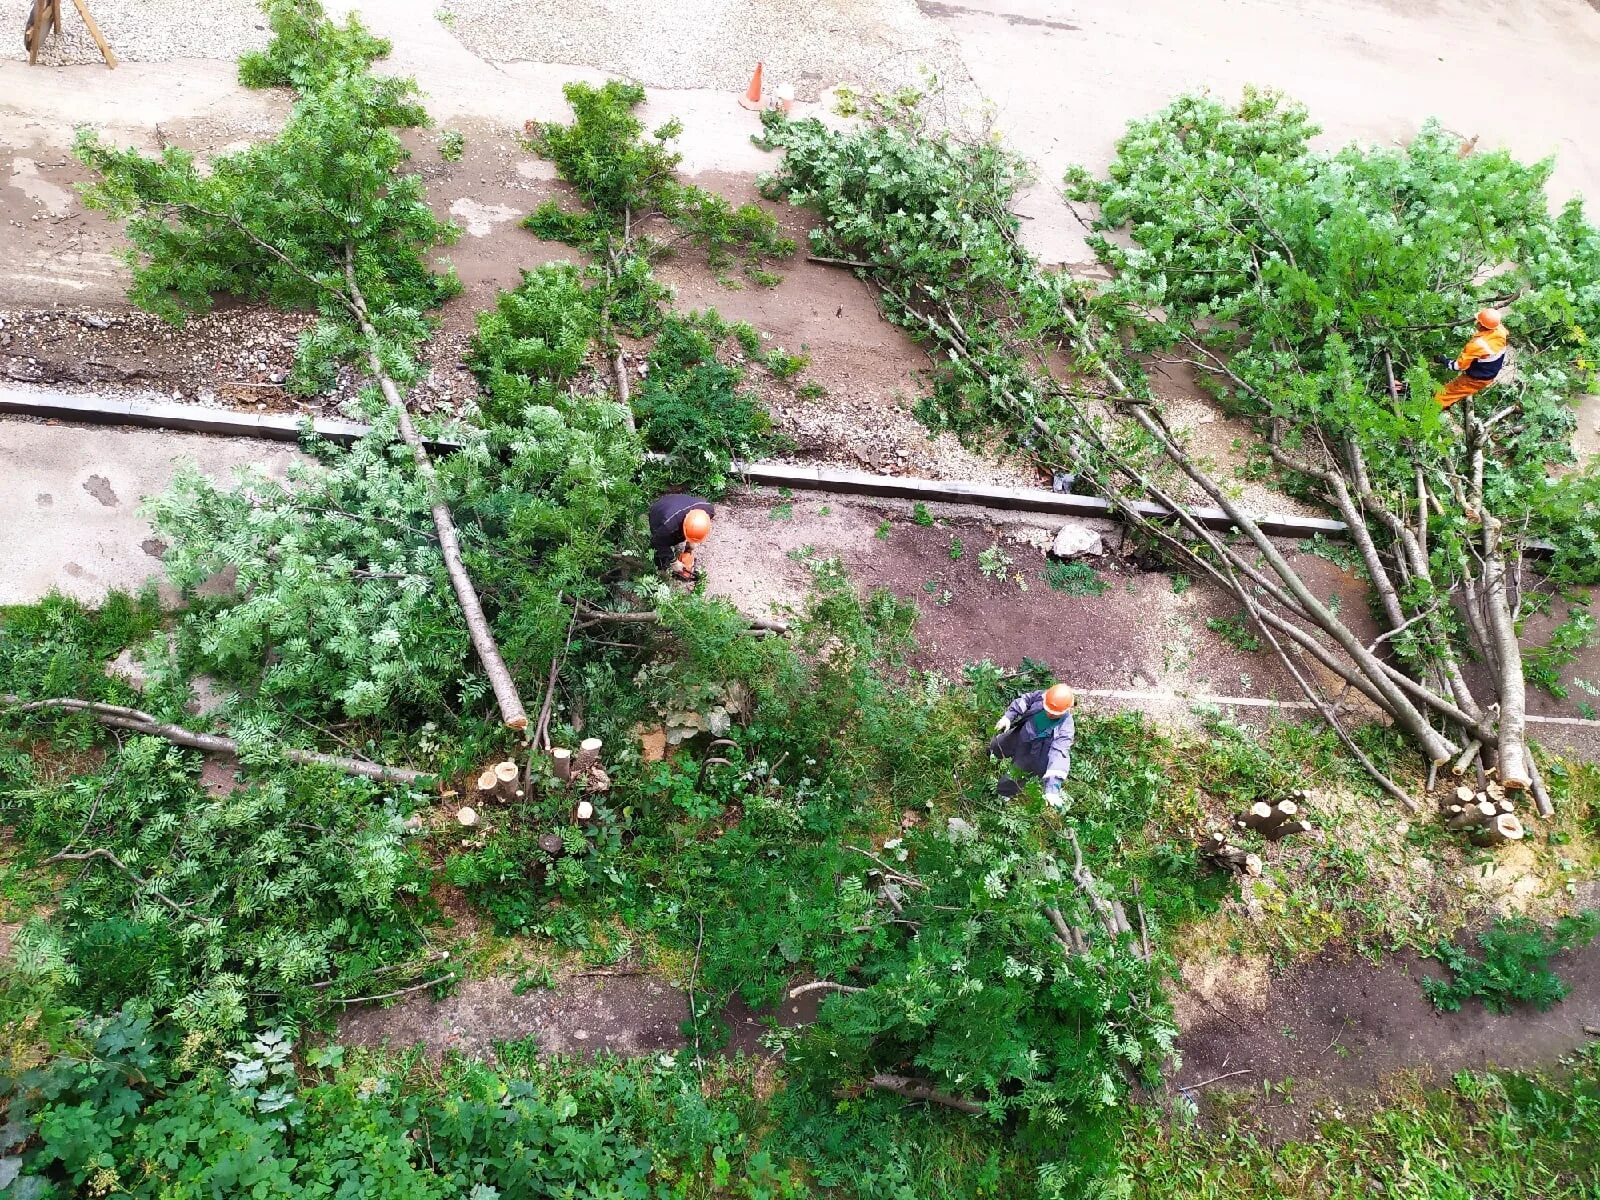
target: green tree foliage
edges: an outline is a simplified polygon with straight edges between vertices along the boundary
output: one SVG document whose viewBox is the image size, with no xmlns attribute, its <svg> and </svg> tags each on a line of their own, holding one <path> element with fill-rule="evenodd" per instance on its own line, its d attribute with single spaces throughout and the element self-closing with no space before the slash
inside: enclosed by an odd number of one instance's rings
<svg viewBox="0 0 1600 1200">
<path fill-rule="evenodd" d="M 787 121 L 774 114 L 764 116 L 766 146 L 785 151 L 781 167 L 762 181 L 763 194 L 815 209 L 821 220 L 810 236 L 813 254 L 883 265 L 873 278 L 881 287 L 885 316 L 921 336 L 929 331 L 913 306 L 926 296 L 936 303 L 941 328 L 960 340 L 961 354 L 942 354 L 934 360 L 932 401 L 919 406 L 919 415 L 932 426 L 971 432 L 992 422 L 1006 381 L 1029 398 L 1037 393 L 1012 341 L 991 326 L 1019 308 L 1025 315 L 1022 338 L 1046 339 L 1064 328 L 1056 313 L 1081 292 L 1067 276 L 1041 273 L 1017 243 L 1018 220 L 1009 209 L 1016 191 L 1030 180 L 1027 165 L 997 138 L 968 143 L 936 128 L 912 99 L 869 106 L 866 121 L 841 134 L 815 120 Z"/>
<path fill-rule="evenodd" d="M 211 1040 L 227 1042 L 262 1018 L 314 1004 L 313 985 L 409 957 L 421 940 L 399 897 L 416 886 L 412 855 L 403 842 L 402 809 L 365 784 L 325 771 L 285 771 L 214 800 L 199 784 L 197 756 L 154 738 L 134 737 L 102 766 L 65 781 L 27 756 L 10 765 L 0 778 L 12 798 L 11 823 L 37 861 L 58 863 L 64 877 L 54 910 L 34 931 L 41 947 L 53 946 L 60 959 L 57 1001 L 104 1013 L 133 1001 L 172 1015 L 181 1028 Z M 258 739 L 255 749 L 270 763 L 270 739 Z"/>
<path fill-rule="evenodd" d="M 343 28 L 326 21 L 316 0 L 274 0 L 269 9 L 277 37 L 264 54 L 246 61 L 246 82 L 292 84 L 299 89 L 292 114 L 278 137 L 200 164 L 192 153 L 173 147 L 150 159 L 133 149 L 115 150 L 89 129 L 79 134 L 75 154 L 98 178 L 84 193 L 87 204 L 127 223 L 133 302 L 172 321 L 209 309 L 218 293 L 316 312 L 322 319 L 302 338 L 290 386 L 307 395 L 329 387 L 337 360 L 354 357 L 364 362 L 368 346 L 354 320 L 346 270 L 357 280 L 380 338 L 379 352 L 391 374 L 403 382 L 416 377 L 415 351 L 429 329 L 426 312 L 460 289 L 452 273 L 436 273 L 427 262 L 431 252 L 456 234 L 428 208 L 421 177 L 400 171 L 410 156 L 397 130 L 426 123 L 414 80 L 374 76 L 366 67 L 386 46 L 364 33 L 355 17 Z"/>
<path fill-rule="evenodd" d="M 246 52 L 239 60 L 239 82 L 250 88 L 286 87 L 301 91 L 313 91 L 341 72 L 364 67 L 388 56 L 393 44 L 368 32 L 356 14 L 350 14 L 343 27 L 328 20 L 320 0 L 264 0 L 263 6 L 274 37 L 265 50 Z M 400 80 L 387 83 L 400 89 L 399 96 L 408 94 Z"/>
<path fill-rule="evenodd" d="M 480 405 L 488 422 L 516 423 L 529 403 L 549 403 L 581 368 L 590 343 L 598 329 L 598 316 L 578 269 L 559 263 L 524 272 L 519 288 L 499 294 L 494 309 L 477 314 L 475 334 L 466 359 L 484 392 Z"/>
<path fill-rule="evenodd" d="M 757 393 L 744 386 L 745 372 L 724 362 L 718 353 L 732 329 L 713 312 L 665 317 L 648 359 L 648 374 L 632 400 L 642 436 L 649 447 L 672 457 L 668 470 L 680 484 L 718 496 L 727 487 L 729 466 L 736 459 L 756 458 L 782 444 L 773 433 L 771 418 Z"/>
<path fill-rule="evenodd" d="M 293 467 L 284 483 L 252 471 L 236 486 L 220 485 L 191 467 L 179 471 L 168 491 L 144 505 L 154 528 L 169 547 L 164 565 L 171 582 L 194 601 L 178 617 L 179 644 L 186 661 L 238 688 L 257 711 L 279 710 L 306 718 L 435 715 L 451 703 L 484 694 L 458 612 L 438 602 L 449 586 L 431 531 L 427 491 L 404 456 L 382 435 L 374 435 L 346 451 L 323 444 L 321 465 Z M 204 598 L 197 589 L 227 571 L 233 586 L 222 598 Z"/>
<path fill-rule="evenodd" d="M 599 87 L 578 81 L 562 89 L 576 118 L 571 125 L 549 122 L 530 125 L 532 148 L 552 161 L 589 210 L 574 213 L 548 200 L 523 222 L 541 237 L 565 242 L 600 254 L 656 258 L 682 239 L 706 252 L 713 267 L 720 269 L 741 261 L 748 270 L 758 268 L 764 259 L 785 257 L 793 252 L 793 242 L 780 234 L 775 218 L 755 204 L 735 206 L 722 197 L 676 178 L 681 156 L 667 145 L 681 133 L 682 125 L 674 118 L 645 137 L 645 127 L 633 111 L 646 99 L 642 86 L 612 79 Z M 634 226 L 656 217 L 665 219 L 676 232 L 670 241 L 635 236 Z"/>
<path fill-rule="evenodd" d="M 767 116 L 767 143 L 786 152 L 765 190 L 818 210 L 814 250 L 858 263 L 882 292 L 885 312 L 940 350 L 925 419 L 965 430 L 1000 422 L 1054 466 L 1067 463 L 1138 530 L 1234 596 L 1275 647 L 1310 655 L 1368 697 L 1435 763 L 1474 740 L 1494 750 L 1504 779 L 1531 788 L 1542 809 L 1549 798 L 1525 749 L 1525 683 L 1514 628 L 1523 610 L 1512 567 L 1533 524 L 1550 529 L 1557 543 L 1590 536 L 1549 501 L 1543 461 L 1566 455 L 1570 392 L 1591 375 L 1580 322 L 1595 300 L 1595 236 L 1575 207 L 1549 218 L 1543 191 L 1545 167 L 1523 168 L 1504 155 L 1468 156 L 1430 127 L 1406 153 L 1353 149 L 1327 160 L 1303 152 L 1307 126 L 1298 110 L 1252 97 L 1239 117 L 1211 102 L 1187 100 L 1131 131 L 1107 184 L 1072 175 L 1074 194 L 1101 200 L 1110 222 L 1127 222 L 1134 249 L 1103 245 L 1118 275 L 1101 289 L 1043 270 L 1020 243 L 1010 207 L 1023 167 L 995 138 L 968 141 L 928 124 L 914 98 L 875 101 L 848 130 Z M 1412 675 L 1401 681 L 1311 588 L 1166 421 L 1153 397 L 1140 351 L 1174 349 L 1215 377 L 1228 400 L 1258 418 L 1264 452 L 1347 521 L 1372 580 L 1391 642 Z M 1423 360 L 1447 347 L 1456 327 L 1501 286 L 1528 293 L 1527 368 L 1466 413 L 1466 436 L 1437 410 Z M 1252 553 L 1203 529 L 1182 494 L 1191 485 L 1230 514 Z M 1383 349 L 1401 364 L 1419 363 L 1407 402 L 1389 401 Z M 1146 499 L 1177 513 L 1187 541 L 1138 508 Z M 1493 666 L 1487 684 L 1469 684 L 1459 664 L 1474 654 Z M 1327 716 L 1334 711 L 1312 676 L 1299 673 L 1303 689 Z M 1384 776 L 1390 796 L 1410 799 Z"/>
<path fill-rule="evenodd" d="M 246 708 L 279 725 L 287 714 L 312 721 L 365 717 L 392 726 L 429 719 L 455 722 L 458 710 L 476 708 L 487 690 L 457 611 L 438 602 L 449 588 L 428 517 L 431 497 L 383 426 L 348 450 L 322 445 L 320 465 L 294 469 L 285 484 L 256 473 L 229 489 L 191 470 L 180 474 L 169 492 L 147 505 L 155 528 L 170 547 L 166 564 L 171 579 L 191 598 L 202 583 L 231 567 L 235 590 L 221 601 L 200 599 L 179 617 L 180 651 L 191 666 L 214 673 L 239 689 Z M 572 601 L 605 596 L 602 579 L 612 551 L 641 537 L 635 525 L 642 500 L 633 484 L 640 453 L 617 406 L 603 400 L 561 396 L 524 408 L 521 422 L 472 433 L 464 448 L 439 465 L 439 483 L 462 531 L 464 561 L 494 605 L 493 628 L 508 661 L 530 686 L 541 682 L 551 657 L 561 646 Z"/>
<path fill-rule="evenodd" d="M 1541 518 L 1554 537 L 1593 537 L 1592 522 L 1563 521 L 1549 503 L 1548 466 L 1572 462 L 1573 399 L 1598 379 L 1585 332 L 1600 327 L 1600 237 L 1576 200 L 1552 217 L 1545 191 L 1551 164 L 1522 165 L 1502 151 L 1461 154 L 1459 139 L 1430 123 L 1404 148 L 1349 147 L 1331 155 L 1310 151 L 1314 128 L 1304 109 L 1270 93 L 1248 92 L 1236 108 L 1202 96 L 1183 97 L 1155 116 L 1132 124 L 1103 183 L 1078 170 L 1069 176 L 1070 194 L 1100 205 L 1100 227 L 1128 231 L 1132 247 L 1097 236 L 1094 249 L 1117 274 L 1101 301 L 1129 306 L 1142 345 L 1163 350 L 1194 339 L 1213 355 L 1201 364 L 1224 402 L 1281 429 L 1281 441 L 1297 453 L 1323 439 L 1360 446 L 1375 490 L 1397 511 L 1416 494 L 1415 466 L 1422 464 L 1442 496 L 1453 494 L 1447 479 L 1462 468 L 1458 431 L 1433 404 L 1441 357 L 1458 355 L 1478 307 L 1505 305 L 1516 370 L 1477 402 L 1491 412 L 1516 403 L 1495 436 L 1482 491 L 1491 509 L 1513 526 Z M 1466 554 L 1459 541 L 1469 533 L 1453 505 L 1434 525 L 1434 587 L 1447 587 Z M 1404 403 L 1388 401 L 1385 354 L 1413 386 Z"/>
</svg>

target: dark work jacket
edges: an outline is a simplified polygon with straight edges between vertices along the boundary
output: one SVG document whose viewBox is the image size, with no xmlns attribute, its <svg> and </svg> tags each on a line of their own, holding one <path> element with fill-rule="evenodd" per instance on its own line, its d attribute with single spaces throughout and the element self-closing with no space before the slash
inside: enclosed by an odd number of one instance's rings
<svg viewBox="0 0 1600 1200">
<path fill-rule="evenodd" d="M 703 498 L 686 494 L 668 494 L 657 499 L 648 509 L 648 519 L 651 547 L 657 550 L 670 548 L 683 541 L 683 523 L 688 513 L 696 509 L 703 509 L 711 518 L 715 516 L 715 506 Z"/>
<path fill-rule="evenodd" d="M 997 755 L 1011 759 L 1021 771 L 1059 785 L 1070 773 L 1070 751 L 1075 738 L 1075 725 L 1070 711 L 1057 721 L 1043 711 L 1043 691 L 1035 691 L 1016 697 L 1004 713 L 1012 722 L 1012 728 L 991 741 L 991 751 Z"/>
</svg>

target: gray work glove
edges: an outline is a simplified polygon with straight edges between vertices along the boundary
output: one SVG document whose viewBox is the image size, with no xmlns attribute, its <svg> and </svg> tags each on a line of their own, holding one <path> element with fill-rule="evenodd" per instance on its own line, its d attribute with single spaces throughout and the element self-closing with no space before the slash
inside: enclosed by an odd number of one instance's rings
<svg viewBox="0 0 1600 1200">
<path fill-rule="evenodd" d="M 1011 720 L 1006 716 L 1003 715 L 995 724 L 994 729 L 997 735 L 1002 735 L 1008 732 L 1012 726 Z"/>
</svg>

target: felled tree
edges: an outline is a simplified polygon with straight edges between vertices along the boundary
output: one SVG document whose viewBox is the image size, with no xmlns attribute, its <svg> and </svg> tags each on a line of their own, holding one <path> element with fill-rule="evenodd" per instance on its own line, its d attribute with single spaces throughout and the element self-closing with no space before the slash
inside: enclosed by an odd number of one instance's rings
<svg viewBox="0 0 1600 1200">
<path fill-rule="evenodd" d="M 1237 109 L 1191 96 L 1128 131 L 1106 184 L 1074 174 L 1073 194 L 1100 202 L 1104 226 L 1129 228 L 1133 250 L 1096 237 L 1095 248 L 1117 274 L 1101 302 L 1126 306 L 1116 325 L 1162 353 L 1174 348 L 1211 383 L 1224 404 L 1254 418 L 1277 467 L 1346 522 L 1372 584 L 1400 673 L 1383 661 L 1349 677 L 1415 736 L 1435 764 L 1471 745 L 1494 746 L 1501 782 L 1515 791 L 1538 781 L 1526 748 L 1524 670 L 1516 633 L 1528 591 L 1521 569 L 1529 528 L 1551 511 L 1547 467 L 1571 462 L 1572 401 L 1595 376 L 1583 359 L 1584 329 L 1600 324 L 1600 239 L 1575 201 L 1552 219 L 1544 189 L 1550 164 L 1522 165 L 1503 152 L 1470 154 L 1457 139 L 1431 123 L 1405 149 L 1348 148 L 1330 157 L 1309 152 L 1310 124 L 1303 109 L 1272 95 L 1248 94 Z M 1456 353 L 1476 308 L 1503 305 L 1514 346 L 1515 372 L 1441 418 L 1431 364 Z M 1281 586 L 1264 598 L 1280 625 L 1337 632 Z M 1464 653 L 1489 666 L 1491 685 L 1475 694 L 1461 666 Z M 1398 398 L 1391 389 L 1396 371 L 1408 375 L 1408 394 Z M 1156 416 L 1158 440 L 1177 442 Z M 1174 446 L 1192 479 L 1191 459 Z"/>
<path fill-rule="evenodd" d="M 769 139 L 787 153 L 769 188 L 823 214 L 812 244 L 818 254 L 855 263 L 883 288 L 886 314 L 938 347 L 935 394 L 924 415 L 962 429 L 999 419 L 1054 462 L 1068 462 L 1130 523 L 1236 597 L 1324 717 L 1389 793 L 1412 807 L 1410 796 L 1374 766 L 1344 729 L 1322 682 L 1325 672 L 1362 695 L 1437 764 L 1496 746 L 1501 780 L 1549 802 L 1524 744 L 1522 671 L 1515 638 L 1523 531 L 1538 524 L 1561 541 L 1581 534 L 1582 518 L 1563 520 L 1541 472 L 1546 457 L 1561 456 L 1571 417 L 1562 404 L 1589 372 L 1577 350 L 1600 302 L 1600 243 L 1575 206 L 1552 219 L 1545 208 L 1542 168 L 1520 168 L 1505 155 L 1459 158 L 1456 143 L 1431 130 L 1407 153 L 1350 151 L 1329 162 L 1307 154 L 1304 114 L 1257 102 L 1236 120 L 1210 101 L 1186 101 L 1131 134 L 1106 186 L 1073 176 L 1075 192 L 1103 201 L 1108 222 L 1130 224 L 1136 249 L 1101 248 L 1120 276 L 1102 290 L 1043 270 L 1018 241 L 1010 204 L 1025 168 L 992 138 L 970 143 L 927 127 L 915 109 L 881 107 L 851 132 L 769 118 Z M 1260 424 L 1265 445 L 1345 515 L 1390 625 L 1379 644 L 1367 644 L 1306 584 L 1267 535 L 1188 451 L 1157 409 L 1136 351 L 1182 345 Z M 1413 371 L 1411 400 L 1391 399 L 1384 356 L 1405 365 L 1459 350 L 1459 323 L 1485 302 L 1515 294 L 1513 326 L 1529 353 L 1517 381 L 1486 394 L 1459 433 L 1439 416 L 1425 366 Z M 1226 512 L 1240 533 L 1230 539 L 1204 527 L 1183 493 L 1190 486 Z M 1466 646 L 1493 664 L 1492 695 L 1475 695 L 1458 663 Z M 1171 512 L 1171 523 L 1154 520 L 1140 502 L 1154 500 Z"/>
<path fill-rule="evenodd" d="M 418 376 L 417 351 L 430 329 L 426 313 L 460 288 L 452 274 L 432 271 L 426 255 L 455 234 L 428 209 L 420 176 L 401 172 L 408 155 L 396 130 L 426 122 L 413 80 L 375 77 L 367 67 L 388 45 L 366 34 L 354 15 L 343 28 L 327 21 L 317 0 L 274 0 L 268 11 L 276 37 L 270 49 L 241 63 L 246 84 L 290 83 L 299 91 L 294 109 L 279 137 L 212 160 L 203 171 L 191 153 L 171 147 L 154 158 L 108 146 L 91 131 L 80 132 L 75 153 L 100 178 L 86 190 L 86 203 L 126 221 L 134 302 L 173 321 L 210 308 L 214 295 L 225 294 L 318 313 L 318 323 L 301 341 L 291 385 L 309 394 L 330 385 L 338 361 L 356 361 L 377 384 L 429 495 L 438 546 L 475 650 L 495 693 L 506 726 L 525 727 L 527 717 L 462 557 L 459 533 L 400 390 Z"/>
<path fill-rule="evenodd" d="M 1024 821 L 1014 813 L 989 830 L 961 821 L 924 825 L 878 852 L 858 848 L 859 867 L 841 886 L 866 902 L 858 923 L 873 939 L 848 975 L 795 987 L 789 995 L 827 991 L 816 1024 L 789 1051 L 790 1063 L 802 1080 L 813 1071 L 831 1084 L 842 1074 L 862 1085 L 1000 1121 L 1017 1118 L 1070 1144 L 1090 1141 L 1127 1097 L 1130 1077 L 1153 1081 L 1177 1038 L 1170 1006 L 1161 990 L 1162 964 L 1154 960 L 1144 911 L 1119 899 L 1087 869 L 1075 832 L 1068 831 L 1069 856 L 1028 837 Z"/>
</svg>

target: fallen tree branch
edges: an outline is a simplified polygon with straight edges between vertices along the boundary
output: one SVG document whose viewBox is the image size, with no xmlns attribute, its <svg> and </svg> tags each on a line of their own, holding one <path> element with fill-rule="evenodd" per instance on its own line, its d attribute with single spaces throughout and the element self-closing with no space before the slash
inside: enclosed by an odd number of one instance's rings
<svg viewBox="0 0 1600 1200">
<path fill-rule="evenodd" d="M 863 993 L 869 989 L 826 980 L 819 980 L 795 987 L 789 991 L 788 998 L 792 1000 L 809 993 L 821 990 L 835 991 L 847 994 Z"/>
<path fill-rule="evenodd" d="M 563 648 L 553 655 L 545 693 L 533 739 L 534 743 L 548 753 L 551 748 L 549 737 L 549 724 L 553 710 L 553 701 L 561 667 L 568 652 L 577 618 L 578 607 L 575 603 L 568 625 Z"/>
<path fill-rule="evenodd" d="M 662 624 L 663 618 L 659 611 L 641 611 L 613 612 L 580 603 L 583 618 L 576 627 L 580 630 L 594 625 L 610 623 L 625 624 Z M 740 614 L 752 630 L 782 634 L 789 630 L 785 623 Z"/>
<path fill-rule="evenodd" d="M 398 997 L 427 989 L 456 978 L 455 972 L 451 971 L 433 979 L 385 993 L 351 998 L 335 998 L 332 1003 L 348 1006 L 358 1004 L 375 1002 Z"/>
<path fill-rule="evenodd" d="M 1214 1083 L 1241 1075 L 1251 1073 L 1251 1069 L 1246 1068 L 1220 1074 L 1189 1085 L 1178 1085 L 1178 1091 L 1194 1091 Z"/>
<path fill-rule="evenodd" d="M 869 1080 L 870 1087 L 895 1093 L 912 1100 L 934 1103 L 973 1115 L 982 1115 L 986 1110 L 981 1104 L 940 1091 L 925 1081 L 892 1074 L 877 1074 Z"/>
<path fill-rule="evenodd" d="M 17 695 L 0 695 L 0 705 L 11 711 L 53 709 L 85 712 L 104 725 L 160 738 L 184 747 L 238 758 L 241 748 L 233 739 L 218 735 L 203 733 L 158 720 L 137 710 L 73 698 L 58 698 L 24 702 Z M 299 765 L 332 767 L 345 773 L 386 783 L 415 784 L 431 777 L 424 772 L 357 759 L 282 746 L 278 751 L 286 759 Z"/>
<path fill-rule="evenodd" d="M 118 857 L 109 850 L 102 848 L 96 848 L 86 852 L 60 852 L 43 861 L 48 862 L 80 862 L 98 859 L 107 861 L 120 870 L 140 888 L 148 890 L 149 895 L 167 906 L 172 912 L 181 917 L 187 917 L 184 907 L 173 901 L 148 881 L 123 863 Z"/>
</svg>

